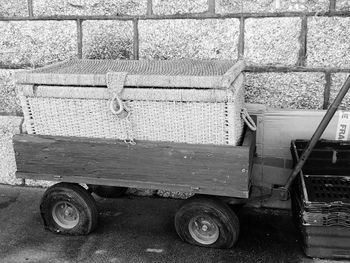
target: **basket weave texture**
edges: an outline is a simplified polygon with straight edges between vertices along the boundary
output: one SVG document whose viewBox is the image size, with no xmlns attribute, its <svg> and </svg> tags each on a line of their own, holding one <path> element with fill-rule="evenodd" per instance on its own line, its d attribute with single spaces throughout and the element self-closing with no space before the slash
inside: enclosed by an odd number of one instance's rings
<svg viewBox="0 0 350 263">
<path fill-rule="evenodd" d="M 109 111 L 110 94 L 105 87 L 69 86 L 63 86 L 58 82 L 57 86 L 41 85 L 37 86 L 23 85 L 20 94 L 28 134 L 35 134 L 61 136 L 72 136 L 102 138 L 147 140 L 156 141 L 166 141 L 201 144 L 232 145 L 237 145 L 241 139 L 243 124 L 240 114 L 244 101 L 243 75 L 241 73 L 228 89 L 204 89 L 169 87 L 165 89 L 160 87 L 125 87 L 121 95 L 125 105 L 130 111 L 129 118 L 120 118 Z M 214 75 L 219 77 L 225 74 L 233 64 L 229 62 L 175 62 L 165 61 L 161 62 L 135 61 L 126 62 L 112 61 L 82 61 L 82 63 L 70 62 L 51 67 L 40 69 L 28 74 L 105 74 L 109 71 L 126 72 L 133 74 L 154 75 L 205 76 Z"/>
<path fill-rule="evenodd" d="M 35 70 L 35 73 L 70 74 L 104 74 L 110 71 L 121 72 L 128 72 L 129 74 L 146 75 L 156 75 L 179 76 L 219 76 L 225 74 L 235 63 L 231 61 L 208 61 L 186 60 L 158 61 L 160 60 L 90 60 L 86 59 L 84 60 L 73 60 L 50 66 Z"/>
</svg>

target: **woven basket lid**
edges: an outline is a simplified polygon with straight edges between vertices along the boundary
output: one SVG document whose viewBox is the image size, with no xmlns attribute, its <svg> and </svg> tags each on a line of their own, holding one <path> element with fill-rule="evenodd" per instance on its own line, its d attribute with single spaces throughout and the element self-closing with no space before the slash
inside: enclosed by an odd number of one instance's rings
<svg viewBox="0 0 350 263">
<path fill-rule="evenodd" d="M 100 86 L 106 86 L 106 73 L 111 72 L 128 72 L 124 86 L 143 86 L 166 87 L 212 88 L 223 88 L 223 82 L 228 79 L 235 79 L 241 72 L 244 68 L 244 61 L 213 60 L 209 61 L 189 60 L 165 60 L 161 61 L 153 60 L 87 60 L 72 60 L 55 64 L 38 69 L 17 73 L 17 83 L 26 84 L 57 85 Z"/>
</svg>

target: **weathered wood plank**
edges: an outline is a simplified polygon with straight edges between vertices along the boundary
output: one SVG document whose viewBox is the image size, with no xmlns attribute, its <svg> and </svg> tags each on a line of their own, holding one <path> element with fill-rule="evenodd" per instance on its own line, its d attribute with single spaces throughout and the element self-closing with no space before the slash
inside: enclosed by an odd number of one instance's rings
<svg viewBox="0 0 350 263">
<path fill-rule="evenodd" d="M 17 176 L 21 178 L 26 178 L 73 182 L 113 185 L 162 189 L 247 198 L 249 193 L 250 173 L 249 169 L 250 149 L 251 145 L 234 147 L 230 146 L 200 145 L 173 143 L 138 141 L 137 145 L 130 145 L 120 141 L 100 139 L 27 135 L 17 135 L 13 138 L 18 171 Z M 247 136 L 255 136 L 247 132 Z"/>
</svg>

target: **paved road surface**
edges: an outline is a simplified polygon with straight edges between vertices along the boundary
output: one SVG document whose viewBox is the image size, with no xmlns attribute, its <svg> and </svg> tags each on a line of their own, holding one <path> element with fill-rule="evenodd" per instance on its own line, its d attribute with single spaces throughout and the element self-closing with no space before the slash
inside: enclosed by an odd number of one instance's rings
<svg viewBox="0 0 350 263">
<path fill-rule="evenodd" d="M 115 200 L 96 198 L 99 209 L 99 226 L 96 231 L 88 236 L 80 236 L 76 237 L 57 235 L 43 229 L 38 206 L 44 190 L 36 188 L 0 186 L 0 262 L 10 263 L 15 262 L 56 263 L 85 262 L 107 263 L 135 262 L 187 262 L 191 263 L 220 262 L 241 263 L 258 262 L 304 262 L 330 262 L 305 258 L 298 244 L 296 232 L 289 213 L 285 211 L 246 209 L 240 209 L 239 214 L 241 225 L 241 233 L 239 241 L 234 249 L 209 249 L 193 246 L 183 242 L 178 238 L 173 225 L 173 216 L 181 201 L 169 199 L 134 197 L 125 197 Z"/>
</svg>

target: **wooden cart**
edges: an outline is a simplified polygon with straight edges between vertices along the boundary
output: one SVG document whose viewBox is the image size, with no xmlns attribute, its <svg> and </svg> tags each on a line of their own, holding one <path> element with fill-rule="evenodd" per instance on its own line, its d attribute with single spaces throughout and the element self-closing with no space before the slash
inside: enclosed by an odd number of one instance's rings
<svg viewBox="0 0 350 263">
<path fill-rule="evenodd" d="M 239 235 L 239 220 L 226 202 L 232 200 L 247 200 L 250 196 L 252 165 L 255 148 L 255 133 L 248 128 L 242 129 L 240 106 L 243 101 L 243 62 L 167 62 L 117 62 L 84 61 L 80 64 L 68 63 L 17 75 L 22 86 L 21 101 L 24 109 L 28 134 L 15 135 L 13 139 L 17 165 L 17 178 L 38 179 L 60 182 L 46 190 L 40 205 L 41 213 L 46 228 L 54 232 L 68 234 L 88 234 L 97 226 L 97 210 L 91 191 L 106 198 L 121 195 L 127 187 L 157 189 L 195 194 L 186 200 L 175 215 L 176 231 L 182 239 L 190 243 L 208 247 L 233 247 Z M 115 133 L 115 127 L 128 127 L 128 108 L 124 101 L 128 101 L 134 121 L 139 126 L 131 133 Z M 113 75 L 109 81 L 105 74 L 108 68 L 121 67 L 130 73 Z M 123 115 L 121 121 L 109 112 L 103 112 L 109 106 L 113 114 Z M 83 118 L 94 125 L 93 129 L 81 122 Z M 191 120 L 188 112 L 200 115 Z M 150 105 L 143 102 L 146 95 L 148 100 L 153 100 Z M 176 116 L 174 122 L 167 120 L 170 116 Z M 217 128 L 217 134 L 207 134 Z M 160 122 L 154 124 L 152 117 Z M 167 113 L 168 107 L 175 110 Z M 181 123 L 182 116 L 187 123 Z M 91 104 L 100 108 L 92 109 Z M 168 143 L 167 138 L 175 139 Z M 238 122 L 232 123 L 238 116 Z M 177 100 L 169 103 L 168 99 Z M 88 185 L 87 189 L 80 185 Z M 153 114 L 151 119 L 147 114 Z"/>
<path fill-rule="evenodd" d="M 46 227 L 51 231 L 68 234 L 87 234 L 95 228 L 97 223 L 97 212 L 95 203 L 89 192 L 78 184 L 89 184 L 91 190 L 102 196 L 116 196 L 122 192 L 125 187 L 160 189 L 178 192 L 186 192 L 196 194 L 191 198 L 187 199 L 176 214 L 175 219 L 176 230 L 182 239 L 194 244 L 213 247 L 232 247 L 236 241 L 239 233 L 239 222 L 233 211 L 223 202 L 231 199 L 249 199 L 251 171 L 253 155 L 255 151 L 255 133 L 248 129 L 245 133 L 244 141 L 241 146 L 221 146 L 142 141 L 138 141 L 136 145 L 127 144 L 123 141 L 70 137 L 30 135 L 25 134 L 15 135 L 13 139 L 17 165 L 17 177 L 27 179 L 38 179 L 61 182 L 49 188 L 42 199 L 41 206 L 41 213 Z"/>
<path fill-rule="evenodd" d="M 20 94 L 25 116 L 28 134 L 16 135 L 13 139 L 17 165 L 17 177 L 27 179 L 40 179 L 59 182 L 48 189 L 42 198 L 40 208 L 45 227 L 53 232 L 77 235 L 90 233 L 97 225 L 97 211 L 92 192 L 105 197 L 115 197 L 122 194 L 127 187 L 158 189 L 191 193 L 195 195 L 184 202 L 175 215 L 175 225 L 178 235 L 189 243 L 207 247 L 227 248 L 234 246 L 239 234 L 239 220 L 226 202 L 240 203 L 250 199 L 252 164 L 255 151 L 255 133 L 245 127 L 242 138 L 240 122 L 234 131 L 230 130 L 235 116 L 240 120 L 240 101 L 242 104 L 242 87 L 244 78 L 241 73 L 245 63 L 215 62 L 192 62 L 183 67 L 183 62 L 153 62 L 152 68 L 146 68 L 147 78 L 143 75 L 113 74 L 109 81 L 105 74 L 109 67 L 99 62 L 88 61 L 82 66 L 70 63 L 37 70 L 32 73 L 20 73 L 18 80 L 24 85 Z M 285 186 L 279 189 L 283 200 L 289 199 L 289 189 L 343 98 L 350 87 L 349 77 L 323 119 L 299 160 Z M 112 113 L 128 120 L 130 109 L 123 104 L 126 99 L 135 109 L 135 120 L 144 121 L 136 131 L 130 133 L 129 122 L 116 119 L 104 111 L 108 103 Z M 190 108 L 192 102 L 201 118 L 194 131 L 190 130 L 193 120 L 186 115 L 186 126 L 179 121 Z M 145 71 L 144 62 L 119 62 L 127 68 L 132 66 L 134 71 Z M 148 114 L 159 120 L 165 120 L 164 126 L 156 123 L 157 130 L 149 130 Z M 207 127 L 221 129 L 218 136 L 208 136 Z M 181 111 L 176 122 L 179 128 L 166 118 Z M 95 125 L 93 129 L 76 120 L 77 116 Z M 135 95 L 139 100 L 150 99 L 156 104 L 147 104 L 135 101 Z M 114 132 L 115 125 L 127 128 L 125 133 Z M 139 85 L 147 87 L 160 86 L 155 90 L 147 91 Z M 82 70 L 92 70 L 91 74 L 82 74 Z M 210 115 L 212 110 L 224 116 Z M 122 98 L 123 85 L 128 86 Z M 105 101 L 113 94 L 110 104 Z M 90 106 L 99 107 L 97 113 Z M 107 84 L 112 84 L 111 89 L 105 89 Z M 93 99 L 87 104 L 82 99 Z M 167 134 L 173 131 L 174 126 L 177 133 Z M 171 90 L 175 86 L 182 90 Z M 56 69 L 56 76 L 50 73 Z M 173 111 L 166 111 L 170 105 Z M 142 112 L 144 106 L 149 112 Z M 160 69 L 161 73 L 151 74 Z M 212 107 L 207 103 L 217 103 Z M 206 119 L 208 124 L 201 126 Z M 171 76 L 175 73 L 185 75 Z M 175 139 L 170 143 L 167 138 Z M 175 101 L 169 104 L 169 98 Z M 69 109 L 70 104 L 75 110 Z M 60 116 L 63 111 L 66 115 Z"/>
</svg>

